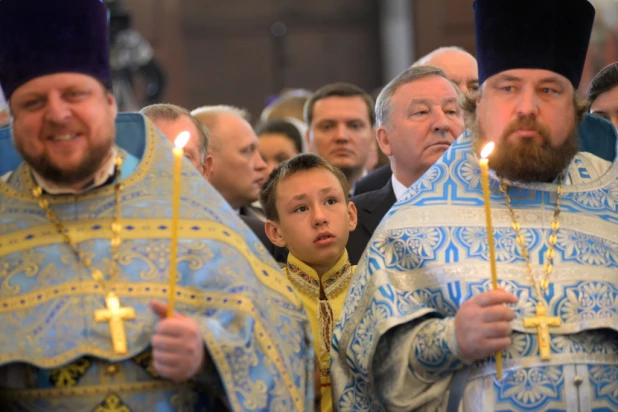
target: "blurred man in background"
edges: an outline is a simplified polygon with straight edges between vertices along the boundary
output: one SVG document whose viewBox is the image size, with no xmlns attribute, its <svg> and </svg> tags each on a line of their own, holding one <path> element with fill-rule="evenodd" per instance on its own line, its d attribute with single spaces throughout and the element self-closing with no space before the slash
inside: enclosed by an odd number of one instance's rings
<svg viewBox="0 0 618 412">
<path fill-rule="evenodd" d="M 208 176 L 212 162 L 212 156 L 208 155 L 209 141 L 209 130 L 193 116 L 190 113 L 187 109 L 171 104 L 155 104 L 143 108 L 140 112 L 152 120 L 155 125 L 170 141 L 174 142 L 175 138 L 183 131 L 189 132 L 190 138 L 184 148 L 184 156 L 189 159 L 198 172 L 204 177 Z"/>
<path fill-rule="evenodd" d="M 265 180 L 264 175 L 266 165 L 258 151 L 258 139 L 253 129 L 247 120 L 247 113 L 243 110 L 230 106 L 220 105 L 218 106 L 206 106 L 195 109 L 190 113 L 207 127 L 210 133 L 210 154 L 212 158 L 212 164 L 207 178 L 232 207 L 242 215 L 252 215 L 253 213 L 248 207 L 258 199 L 260 189 Z"/>
<path fill-rule="evenodd" d="M 342 170 L 348 181 L 348 193 L 356 181 L 365 174 L 365 166 L 370 153 L 375 123 L 374 102 L 370 95 L 358 87 L 352 84 L 339 82 L 326 85 L 315 92 L 307 102 L 305 108 L 305 121 L 308 127 L 306 138 L 309 149 Z"/>
<path fill-rule="evenodd" d="M 587 95 L 591 103 L 590 113 L 604 118 L 609 121 L 618 129 L 618 61 L 606 67 L 597 74 L 592 81 L 589 87 Z"/>
<path fill-rule="evenodd" d="M 432 66 L 440 68 L 445 74 L 447 78 L 455 83 L 463 93 L 472 94 L 477 93 L 479 88 L 478 77 L 478 66 L 476 58 L 469 53 L 464 48 L 452 46 L 438 48 L 416 61 L 411 67 L 426 66 Z"/>
<path fill-rule="evenodd" d="M 141 113 L 150 118 L 158 129 L 172 142 L 182 132 L 187 130 L 190 134 L 190 138 L 184 149 L 184 154 L 202 176 L 207 179 L 209 175 L 213 157 L 209 153 L 209 132 L 208 128 L 183 108 L 172 104 L 154 104 L 141 109 Z M 276 261 L 285 262 L 288 250 L 274 246 L 266 235 L 263 221 L 252 215 L 244 214 L 240 216 L 244 223 L 253 231 Z"/>
</svg>

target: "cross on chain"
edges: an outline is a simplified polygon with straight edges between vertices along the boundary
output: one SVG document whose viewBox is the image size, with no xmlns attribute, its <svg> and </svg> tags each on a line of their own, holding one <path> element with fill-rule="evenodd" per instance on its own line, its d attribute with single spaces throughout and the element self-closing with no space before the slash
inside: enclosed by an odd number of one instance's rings
<svg viewBox="0 0 618 412">
<path fill-rule="evenodd" d="M 118 297 L 114 293 L 110 292 L 106 298 L 106 309 L 95 310 L 95 322 L 109 322 L 109 324 L 114 352 L 118 354 L 126 354 L 128 350 L 125 329 L 123 321 L 133 319 L 135 318 L 135 312 L 133 308 L 129 307 L 121 307 Z"/>
<path fill-rule="evenodd" d="M 551 317 L 547 316 L 547 309 L 543 303 L 539 302 L 536 308 L 536 316 L 523 319 L 524 328 L 531 328 L 536 327 L 539 341 L 540 356 L 542 360 L 550 360 L 551 354 L 549 327 L 553 327 L 560 326 L 561 322 L 560 317 Z"/>
</svg>

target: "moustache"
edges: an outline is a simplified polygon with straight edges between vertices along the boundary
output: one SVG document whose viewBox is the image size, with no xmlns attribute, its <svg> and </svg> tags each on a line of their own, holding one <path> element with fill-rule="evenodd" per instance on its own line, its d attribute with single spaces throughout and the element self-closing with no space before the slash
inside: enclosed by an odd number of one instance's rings
<svg viewBox="0 0 618 412">
<path fill-rule="evenodd" d="M 502 137 L 504 139 L 513 133 L 522 130 L 534 130 L 542 137 L 544 142 L 547 142 L 549 139 L 550 132 L 547 126 L 539 122 L 533 116 L 528 116 L 519 118 L 509 123 L 506 128 L 504 132 Z"/>
</svg>

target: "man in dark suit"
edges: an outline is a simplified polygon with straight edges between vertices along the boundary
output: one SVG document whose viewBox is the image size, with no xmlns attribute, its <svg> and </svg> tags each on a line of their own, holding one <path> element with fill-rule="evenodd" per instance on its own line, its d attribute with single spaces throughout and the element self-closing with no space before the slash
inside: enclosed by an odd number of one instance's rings
<svg viewBox="0 0 618 412">
<path fill-rule="evenodd" d="M 437 161 L 464 130 L 463 112 L 457 103 L 462 93 L 453 82 L 447 79 L 444 73 L 440 69 L 430 66 L 410 67 L 390 82 L 379 95 L 376 105 L 377 139 L 381 149 L 390 159 L 393 175 L 381 189 L 356 196 L 351 199 L 356 205 L 358 214 L 358 224 L 356 230 L 350 233 L 347 248 L 351 264 L 357 264 L 361 257 L 374 231 L 391 206 L 404 195 L 405 191 Z"/>
<path fill-rule="evenodd" d="M 389 178 L 385 186 L 378 190 L 368 192 L 358 196 L 353 197 L 351 200 L 357 208 L 357 212 L 359 217 L 357 227 L 349 236 L 347 246 L 348 254 L 350 261 L 353 265 L 357 264 L 365 249 L 371 236 L 378 225 L 382 218 L 396 201 L 391 179 Z"/>
<path fill-rule="evenodd" d="M 441 47 L 424 56 L 415 62 L 412 67 L 423 66 L 430 66 L 437 67 L 443 71 L 449 80 L 453 81 L 464 94 L 473 94 L 478 92 L 478 68 L 476 59 L 464 49 L 457 47 Z M 367 192 L 377 190 L 383 187 L 391 178 L 392 170 L 390 165 L 385 165 L 369 173 L 354 183 L 353 195 L 357 196 Z"/>
<path fill-rule="evenodd" d="M 377 190 L 383 187 L 386 183 L 390 181 L 392 174 L 391 164 L 386 164 L 370 172 L 355 182 L 353 188 L 353 196 L 357 196 L 369 192 Z"/>
</svg>

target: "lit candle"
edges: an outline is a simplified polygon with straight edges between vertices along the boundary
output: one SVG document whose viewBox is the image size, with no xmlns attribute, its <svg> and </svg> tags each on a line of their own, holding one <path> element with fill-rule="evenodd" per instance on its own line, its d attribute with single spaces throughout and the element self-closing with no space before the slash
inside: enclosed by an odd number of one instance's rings
<svg viewBox="0 0 618 412">
<path fill-rule="evenodd" d="M 492 221 L 491 217 L 490 198 L 488 164 L 488 157 L 493 151 L 495 144 L 492 141 L 484 146 L 481 152 L 481 158 L 479 161 L 481 173 L 481 180 L 484 199 L 484 204 L 487 230 L 488 250 L 490 265 L 490 270 L 493 290 L 498 289 L 498 283 L 496 267 L 495 250 Z M 496 358 L 496 372 L 498 380 L 502 379 L 502 356 L 501 352 L 497 352 L 495 356 Z"/>
<path fill-rule="evenodd" d="M 481 152 L 480 166 L 481 172 L 481 180 L 483 193 L 487 231 L 489 255 L 492 284 L 494 290 L 498 288 L 496 267 L 495 258 L 495 250 L 491 215 L 490 204 L 489 176 L 488 173 L 488 157 L 492 152 L 495 146 L 492 141 L 484 146 Z"/>
<path fill-rule="evenodd" d="M 169 290 L 168 307 L 167 316 L 170 317 L 173 315 L 175 296 L 175 292 L 177 269 L 178 226 L 179 222 L 180 196 L 181 174 L 181 169 L 183 154 L 183 149 L 190 137 L 189 131 L 182 131 L 176 138 L 174 142 L 175 146 L 173 150 L 174 161 L 173 182 L 172 212 L 171 233 L 170 267 Z"/>
</svg>

